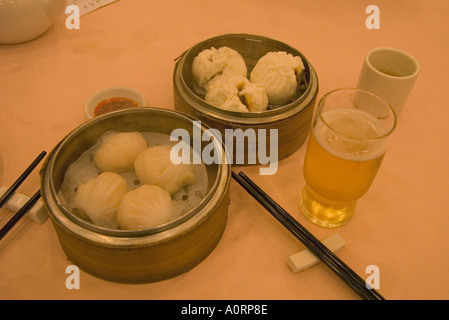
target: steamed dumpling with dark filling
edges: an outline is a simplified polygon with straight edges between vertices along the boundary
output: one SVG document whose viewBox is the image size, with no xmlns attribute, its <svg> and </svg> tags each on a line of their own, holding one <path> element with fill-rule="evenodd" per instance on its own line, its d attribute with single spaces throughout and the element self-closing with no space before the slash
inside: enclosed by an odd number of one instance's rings
<svg viewBox="0 0 449 320">
<path fill-rule="evenodd" d="M 156 185 L 166 190 L 173 195 L 182 187 L 191 183 L 194 181 L 194 176 L 191 165 L 182 163 L 178 164 L 173 163 L 170 157 L 171 147 L 167 145 L 161 146 L 153 146 L 146 149 L 140 153 L 134 163 L 135 172 L 141 183 L 152 185 Z"/>
<path fill-rule="evenodd" d="M 254 83 L 248 82 L 239 93 L 239 97 L 243 98 L 245 104 L 250 112 L 259 112 L 267 110 L 268 104 L 268 97 L 265 88 L 259 85 Z"/>
<path fill-rule="evenodd" d="M 265 89 L 260 85 L 251 83 L 246 77 L 240 76 L 217 76 L 208 82 L 206 89 L 205 101 L 215 106 L 225 110 L 243 112 L 257 112 L 266 110 L 268 105 L 268 98 Z"/>
<path fill-rule="evenodd" d="M 135 230 L 152 228 L 159 226 L 168 222 L 174 218 L 174 212 L 169 192 L 155 185 L 143 185 L 126 193 L 122 198 L 118 210 L 117 219 L 121 229 L 126 230 Z"/>
<path fill-rule="evenodd" d="M 225 76 L 221 75 L 215 77 L 207 83 L 206 90 L 205 101 L 210 104 L 225 110 L 243 112 L 247 112 L 249 111 L 247 107 L 241 100 L 239 94 L 242 89 L 250 82 L 246 77 L 242 76 Z"/>
</svg>

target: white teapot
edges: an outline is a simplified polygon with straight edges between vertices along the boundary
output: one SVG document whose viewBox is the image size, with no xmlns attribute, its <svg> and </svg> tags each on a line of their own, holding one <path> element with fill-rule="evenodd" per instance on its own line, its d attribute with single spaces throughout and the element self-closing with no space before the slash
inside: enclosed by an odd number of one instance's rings
<svg viewBox="0 0 449 320">
<path fill-rule="evenodd" d="M 25 42 L 36 38 L 48 31 L 57 17 L 64 12 L 67 0 L 0 0 L 0 44 L 13 44 Z"/>
</svg>

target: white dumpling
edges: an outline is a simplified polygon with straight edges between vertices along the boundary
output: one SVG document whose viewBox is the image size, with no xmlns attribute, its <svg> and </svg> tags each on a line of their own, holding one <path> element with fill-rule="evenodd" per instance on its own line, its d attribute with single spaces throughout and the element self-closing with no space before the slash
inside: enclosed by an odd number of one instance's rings
<svg viewBox="0 0 449 320">
<path fill-rule="evenodd" d="M 245 104 L 243 104 L 239 97 L 236 95 L 228 99 L 222 104 L 218 107 L 221 109 L 230 111 L 245 112 L 249 112 L 249 111 Z"/>
<path fill-rule="evenodd" d="M 251 83 L 246 77 L 240 76 L 225 76 L 221 75 L 215 77 L 207 83 L 205 101 L 213 105 L 225 110 L 243 112 L 256 112 L 266 110 L 268 105 L 268 99 L 265 88 L 257 84 Z"/>
<path fill-rule="evenodd" d="M 249 83 L 249 81 L 246 77 L 240 76 L 218 76 L 207 83 L 206 90 L 205 101 L 215 106 L 219 106 L 226 102 L 226 101 L 234 96 L 238 95 L 240 90 L 242 90 L 245 85 Z"/>
<path fill-rule="evenodd" d="M 154 185 L 143 185 L 126 193 L 121 200 L 118 210 L 117 219 L 121 229 L 126 230 L 135 230 L 151 228 L 161 225 L 168 222 L 175 217 L 170 194 L 166 190 Z"/>
<path fill-rule="evenodd" d="M 118 133 L 112 133 L 103 137 L 100 148 L 94 153 L 94 161 L 96 166 L 102 171 L 108 171 L 120 173 L 133 170 L 133 165 L 135 160 L 142 150 L 148 147 L 147 142 L 141 133 L 137 132 L 120 132 Z"/>
<path fill-rule="evenodd" d="M 249 82 L 248 78 L 241 76 L 224 76 L 220 75 L 222 76 L 217 76 L 210 80 L 206 87 L 205 101 L 210 104 L 225 110 L 237 111 L 242 112 L 248 112 L 247 108 L 242 102 L 239 97 L 240 92 Z"/>
<path fill-rule="evenodd" d="M 118 228 L 117 217 L 117 209 L 124 194 L 128 191 L 126 181 L 119 174 L 111 172 L 105 172 L 89 180 L 85 183 L 79 186 L 76 191 L 73 199 L 71 203 L 70 210 L 76 212 L 83 218 L 88 218 L 97 226 L 115 229 Z"/>
<path fill-rule="evenodd" d="M 192 66 L 192 75 L 200 87 L 206 88 L 208 82 L 214 77 L 218 75 L 231 76 L 240 76 L 247 77 L 247 70 L 246 63 L 242 56 L 235 50 L 228 47 L 220 47 L 219 49 L 213 48 L 203 50 L 193 59 Z"/>
<path fill-rule="evenodd" d="M 301 58 L 282 51 L 277 52 L 269 52 L 258 60 L 250 75 L 250 81 L 260 85 L 265 88 L 270 103 L 275 104 L 285 104 L 292 100 L 295 96 L 298 84 L 298 80 L 304 70 L 304 66 Z"/>
<path fill-rule="evenodd" d="M 182 187 L 193 182 L 194 176 L 191 165 L 182 163 L 178 164 L 174 164 L 171 160 L 170 156 L 171 148 L 170 146 L 165 145 L 163 146 L 153 146 L 146 149 L 140 153 L 134 163 L 135 172 L 140 181 L 145 184 L 156 185 L 166 190 L 173 195 Z"/>
</svg>

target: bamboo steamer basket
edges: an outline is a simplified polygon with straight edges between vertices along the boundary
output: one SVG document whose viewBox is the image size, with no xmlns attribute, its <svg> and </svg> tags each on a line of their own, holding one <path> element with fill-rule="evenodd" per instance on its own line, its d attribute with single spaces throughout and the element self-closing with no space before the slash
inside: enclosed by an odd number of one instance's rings
<svg viewBox="0 0 449 320">
<path fill-rule="evenodd" d="M 225 34 L 205 40 L 195 45 L 182 54 L 178 59 L 175 65 L 173 77 L 174 99 L 175 109 L 191 115 L 213 128 L 218 129 L 224 139 L 226 129 L 240 129 L 244 131 L 250 129 L 258 130 L 263 129 L 267 130 L 266 150 L 270 150 L 269 130 L 278 129 L 278 160 L 285 159 L 302 146 L 309 133 L 318 91 L 318 77 L 313 67 L 303 54 L 289 45 L 279 41 L 261 36 L 248 34 Z M 267 111 L 257 112 L 239 112 L 223 110 L 207 103 L 204 99 L 204 92 L 199 91 L 191 72 L 193 59 L 202 51 L 213 47 L 218 48 L 223 46 L 229 47 L 240 53 L 246 62 L 248 73 L 248 79 L 251 71 L 259 59 L 267 53 L 273 51 L 283 51 L 302 58 L 305 69 L 303 76 L 299 84 L 296 96 L 294 100 L 284 105 L 269 105 Z M 248 165 L 249 151 L 258 149 L 245 143 L 244 150 L 245 161 L 242 165 Z M 237 158 L 236 149 L 234 145 L 231 160 Z"/>
<path fill-rule="evenodd" d="M 98 227 L 77 217 L 66 208 L 58 195 L 66 171 L 70 164 L 84 152 L 96 143 L 103 133 L 109 130 L 124 131 L 156 132 L 169 135 L 175 129 L 185 129 L 192 136 L 194 118 L 175 111 L 155 108 L 135 108 L 110 113 L 90 120 L 73 131 L 58 144 L 49 155 L 41 170 L 41 186 L 42 196 L 62 248 L 70 260 L 81 269 L 97 277 L 110 281 L 126 283 L 141 283 L 152 282 L 170 278 L 190 270 L 208 256 L 216 246 L 221 238 L 227 222 L 230 177 L 231 177 L 230 165 L 223 161 L 206 165 L 207 192 L 202 199 L 195 207 L 169 223 L 152 229 L 131 231 L 110 229 Z M 214 139 L 214 147 L 222 151 L 221 156 L 225 156 L 225 151 L 219 139 Z M 202 125 L 202 132 L 208 128 Z"/>
</svg>

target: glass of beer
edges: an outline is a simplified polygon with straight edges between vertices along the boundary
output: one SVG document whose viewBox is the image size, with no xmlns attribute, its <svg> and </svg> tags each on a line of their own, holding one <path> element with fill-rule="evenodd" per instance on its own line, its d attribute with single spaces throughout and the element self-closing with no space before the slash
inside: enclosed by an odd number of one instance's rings
<svg viewBox="0 0 449 320">
<path fill-rule="evenodd" d="M 312 222 L 325 227 L 337 227 L 348 223 L 355 211 L 357 200 L 367 192 L 377 173 L 387 148 L 389 137 L 396 127 L 396 114 L 390 105 L 383 99 L 371 93 L 359 89 L 345 88 L 332 91 L 324 95 L 319 102 L 313 121 L 306 152 L 304 163 L 304 176 L 306 184 L 302 191 L 300 205 L 302 211 Z"/>
</svg>

